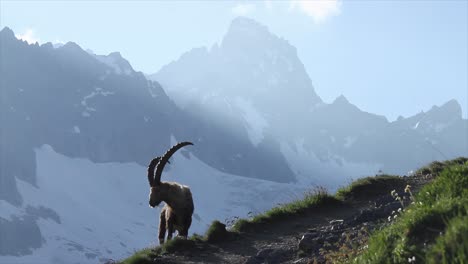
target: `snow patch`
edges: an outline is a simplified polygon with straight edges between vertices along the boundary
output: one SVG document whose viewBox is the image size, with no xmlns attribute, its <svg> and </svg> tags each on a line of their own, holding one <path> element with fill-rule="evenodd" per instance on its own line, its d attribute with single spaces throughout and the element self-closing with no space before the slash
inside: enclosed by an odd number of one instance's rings
<svg viewBox="0 0 468 264">
<path fill-rule="evenodd" d="M 158 210 L 148 208 L 148 194 L 149 188 L 146 177 L 146 168 L 134 163 L 94 163 L 86 159 L 70 158 L 57 153 L 48 144 L 36 149 L 37 171 L 37 187 L 17 179 L 18 190 L 25 201 L 20 209 L 1 201 L 0 217 L 8 219 L 13 216 L 20 215 L 27 206 L 39 207 L 44 206 L 56 212 L 60 218 L 60 223 L 47 219 L 40 219 L 37 223 L 45 242 L 42 247 L 25 256 L 0 256 L 0 263 L 97 263 L 104 259 L 120 259 L 130 256 L 136 250 L 155 245 L 157 238 Z M 251 212 L 260 212 L 298 197 L 305 191 L 303 185 L 284 184 L 232 175 L 217 170 L 205 164 L 190 153 L 184 156 L 179 151 L 171 159 L 170 169 L 164 172 L 163 178 L 190 186 L 195 201 L 195 214 L 190 232 L 202 234 L 213 220 L 218 219 L 224 221 L 235 216 L 246 217 Z"/>
<path fill-rule="evenodd" d="M 89 94 L 83 97 L 81 104 L 85 109 L 82 113 L 83 116 L 90 116 L 89 112 L 94 112 L 97 110 L 96 109 L 88 105 L 88 100 L 89 100 L 98 95 L 105 96 L 112 95 L 115 93 L 110 91 L 105 91 L 101 88 L 99 87 L 95 87 L 95 90 L 93 91 Z"/>
<path fill-rule="evenodd" d="M 264 139 L 263 131 L 268 127 L 268 123 L 266 119 L 261 115 L 259 111 L 257 111 L 252 102 L 247 100 L 240 97 L 236 97 L 235 101 L 235 105 L 239 108 L 242 115 L 246 123 L 246 126 L 249 138 L 254 146 L 256 146 Z"/>
<path fill-rule="evenodd" d="M 344 146 L 345 148 L 349 148 L 354 144 L 357 139 L 357 137 L 347 136 L 346 138 L 345 136 L 345 141 Z"/>
<path fill-rule="evenodd" d="M 280 142 L 280 149 L 293 172 L 295 173 L 299 184 L 305 186 L 321 186 L 327 188 L 330 192 L 334 192 L 341 186 L 351 180 L 370 175 L 375 174 L 382 165 L 381 164 L 359 163 L 348 162 L 341 157 L 328 153 L 325 157 L 321 157 L 305 147 L 305 138 L 298 138 L 292 142 Z"/>
<path fill-rule="evenodd" d="M 10 221 L 12 220 L 12 216 L 16 215 L 20 215 L 23 214 L 23 210 L 14 206 L 6 201 L 2 200 L 0 200 L 0 209 L 1 207 L 0 214 L 0 218 L 2 218 Z"/>
</svg>

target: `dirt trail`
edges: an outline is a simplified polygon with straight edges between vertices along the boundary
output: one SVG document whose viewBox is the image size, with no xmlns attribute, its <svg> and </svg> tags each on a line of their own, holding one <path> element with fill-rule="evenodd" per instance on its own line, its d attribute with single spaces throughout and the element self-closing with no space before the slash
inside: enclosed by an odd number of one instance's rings
<svg viewBox="0 0 468 264">
<path fill-rule="evenodd" d="M 154 258 L 153 263 L 244 263 L 248 264 L 273 263 L 309 263 L 313 259 L 318 260 L 318 263 L 328 263 L 320 251 L 324 249 L 332 250 L 349 241 L 350 236 L 352 240 L 360 236 L 363 229 L 367 232 L 379 227 L 387 222 L 387 218 L 401 207 L 401 203 L 390 196 L 389 191 L 385 190 L 382 194 L 359 201 L 349 201 L 339 205 L 334 205 L 330 207 L 317 209 L 300 216 L 292 216 L 282 221 L 255 227 L 255 232 L 248 232 L 237 234 L 232 238 L 224 242 L 213 244 L 205 242 L 196 242 L 194 246 L 169 254 L 160 255 Z M 404 182 L 411 184 L 415 191 L 428 182 L 430 178 L 408 177 Z M 308 240 L 304 240 L 302 245 L 298 245 L 304 235 L 309 236 Z M 404 195 L 404 190 L 400 187 L 397 191 Z"/>
<path fill-rule="evenodd" d="M 357 213 L 366 206 L 349 204 L 336 206 L 311 212 L 301 216 L 292 217 L 282 222 L 272 223 L 256 228 L 256 232 L 243 233 L 228 241 L 216 244 L 197 243 L 195 248 L 171 254 L 159 256 L 155 258 L 155 263 L 264 263 L 307 263 L 299 261 L 303 258 L 298 257 L 298 244 L 303 235 L 309 230 L 318 229 L 325 226 L 329 226 L 331 220 L 344 219 L 349 218 Z M 268 255 L 269 261 L 261 257 L 257 260 L 254 257 L 259 254 Z"/>
</svg>

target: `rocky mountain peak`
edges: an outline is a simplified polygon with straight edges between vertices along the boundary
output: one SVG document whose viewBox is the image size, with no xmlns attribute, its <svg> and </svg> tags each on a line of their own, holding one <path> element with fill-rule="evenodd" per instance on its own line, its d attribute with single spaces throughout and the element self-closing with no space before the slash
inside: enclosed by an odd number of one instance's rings
<svg viewBox="0 0 468 264">
<path fill-rule="evenodd" d="M 240 35 L 249 36 L 253 36 L 256 34 L 265 35 L 269 35 L 271 34 L 268 29 L 267 27 L 252 19 L 245 17 L 236 17 L 231 23 L 227 33 L 226 36 L 239 34 Z"/>
<path fill-rule="evenodd" d="M 233 20 L 220 45 L 215 45 L 209 50 L 205 48 L 196 48 L 185 53 L 177 60 L 165 66 L 157 73 L 150 77 L 154 80 L 161 81 L 168 90 L 177 89 L 188 90 L 181 87 L 187 86 L 196 91 L 199 86 L 207 93 L 211 93 L 210 88 L 214 81 L 219 82 L 214 89 L 218 90 L 221 86 L 225 92 L 241 96 L 250 94 L 275 93 L 282 94 L 289 87 L 293 87 L 301 96 L 313 105 L 322 100 L 315 94 L 312 84 L 302 63 L 297 55 L 296 49 L 285 40 L 271 33 L 266 26 L 252 19 L 244 17 L 239 17 Z M 184 78 L 180 75 L 182 71 Z"/>
<path fill-rule="evenodd" d="M 427 126 L 431 129 L 435 129 L 439 131 L 446 127 L 450 124 L 452 124 L 458 120 L 462 120 L 462 110 L 460 104 L 455 100 L 453 99 L 440 106 L 434 105 L 430 110 L 423 114 L 424 118 L 420 121 L 427 125 L 420 125 L 422 128 Z"/>
<path fill-rule="evenodd" d="M 428 115 L 445 115 L 453 117 L 461 118 L 462 116 L 462 110 L 460 105 L 458 101 L 454 99 L 453 99 L 440 106 L 433 106 L 430 111 L 427 112 Z"/>
<path fill-rule="evenodd" d="M 4 27 L 0 32 L 0 38 L 15 38 L 14 32 L 8 27 Z"/>
<path fill-rule="evenodd" d="M 77 43 L 73 42 L 67 42 L 67 43 L 57 49 L 63 51 L 69 54 L 74 54 L 77 56 L 83 56 L 88 57 L 89 54 L 80 47 Z"/>
<path fill-rule="evenodd" d="M 288 57 L 296 56 L 296 49 L 285 40 L 271 33 L 266 26 L 252 19 L 244 17 L 238 17 L 233 20 L 221 43 L 220 47 L 225 53 L 236 54 L 244 54 L 248 53 L 251 56 L 262 58 L 266 55 L 270 58 L 272 54 L 285 55 Z"/>
<path fill-rule="evenodd" d="M 333 102 L 333 104 L 350 104 L 348 100 L 344 95 L 341 95 L 337 97 Z"/>
</svg>

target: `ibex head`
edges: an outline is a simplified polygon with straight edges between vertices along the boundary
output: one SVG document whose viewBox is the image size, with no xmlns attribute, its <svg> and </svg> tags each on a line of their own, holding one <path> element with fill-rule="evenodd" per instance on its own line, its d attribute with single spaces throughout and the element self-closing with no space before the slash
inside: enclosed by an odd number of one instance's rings
<svg viewBox="0 0 468 264">
<path fill-rule="evenodd" d="M 150 207 L 158 206 L 161 202 L 165 200 L 168 195 L 166 188 L 162 188 L 161 175 L 165 165 L 169 162 L 170 157 L 179 149 L 185 146 L 194 144 L 190 142 L 182 142 L 175 145 L 171 148 L 161 157 L 157 157 L 152 160 L 151 161 L 148 167 L 148 179 L 150 187 L 149 203 Z M 154 172 L 156 168 L 156 174 Z"/>
</svg>

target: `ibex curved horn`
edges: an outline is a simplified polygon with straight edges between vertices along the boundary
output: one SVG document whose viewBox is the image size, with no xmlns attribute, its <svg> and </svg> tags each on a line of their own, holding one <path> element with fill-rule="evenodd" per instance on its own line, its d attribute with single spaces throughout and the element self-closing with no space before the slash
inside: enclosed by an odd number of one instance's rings
<svg viewBox="0 0 468 264">
<path fill-rule="evenodd" d="M 161 157 L 157 157 L 152 160 L 151 161 L 149 165 L 147 171 L 149 184 L 152 188 L 154 185 L 154 174 L 155 168 L 159 161 L 160 161 Z"/>
<path fill-rule="evenodd" d="M 185 146 L 189 145 L 193 145 L 193 143 L 189 142 L 180 142 L 171 148 L 162 156 L 157 164 L 156 169 L 156 173 L 154 177 L 154 184 L 159 184 L 161 181 L 161 177 L 164 167 L 169 160 L 169 159 L 176 151 Z"/>
</svg>

